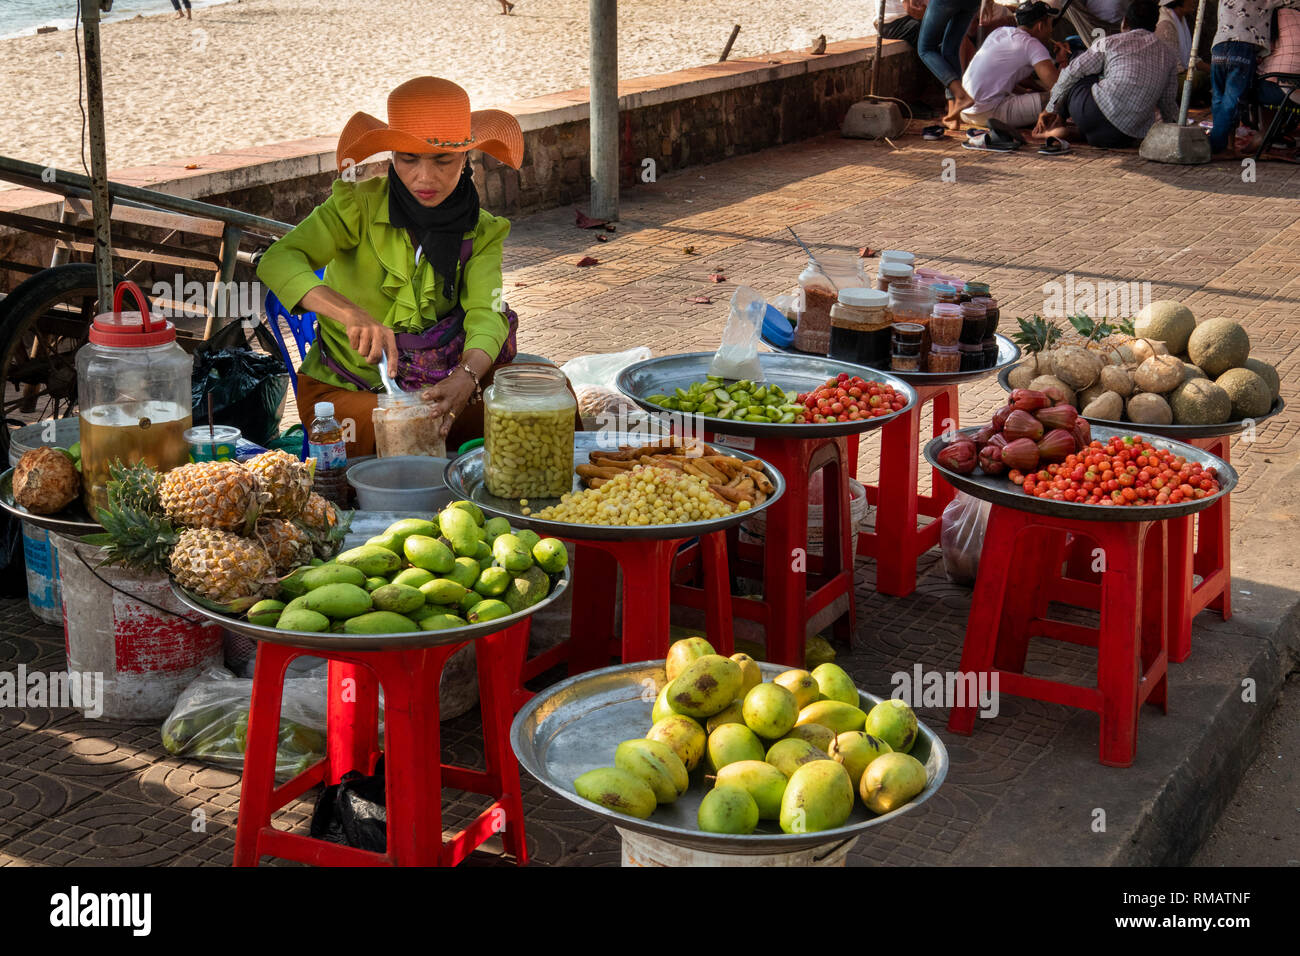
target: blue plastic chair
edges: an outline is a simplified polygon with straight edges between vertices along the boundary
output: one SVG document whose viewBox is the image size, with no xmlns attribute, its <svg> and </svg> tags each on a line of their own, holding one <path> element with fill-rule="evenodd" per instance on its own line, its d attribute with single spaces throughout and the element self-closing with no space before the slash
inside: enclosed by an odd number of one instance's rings
<svg viewBox="0 0 1300 956">
<path fill-rule="evenodd" d="M 314 312 L 291 313 L 273 292 L 268 289 L 264 299 L 264 309 L 268 325 L 274 337 L 290 379 L 296 398 L 298 393 L 297 371 L 281 330 L 281 320 L 287 326 L 295 342 L 299 355 L 304 355 L 315 340 L 317 316 Z M 304 433 L 301 458 L 306 461 L 308 450 L 308 435 Z M 315 271 L 318 278 L 323 278 L 323 269 Z"/>
</svg>

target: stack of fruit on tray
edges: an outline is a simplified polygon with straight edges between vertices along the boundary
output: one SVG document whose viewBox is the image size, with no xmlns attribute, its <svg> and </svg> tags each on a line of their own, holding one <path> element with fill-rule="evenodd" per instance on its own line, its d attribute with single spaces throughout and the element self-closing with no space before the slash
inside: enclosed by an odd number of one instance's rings
<svg viewBox="0 0 1300 956">
<path fill-rule="evenodd" d="M 1012 388 L 1053 389 L 1090 420 L 1129 421 L 1137 424 L 1210 426 L 1264 416 L 1271 410 L 1280 393 L 1280 379 L 1274 366 L 1250 355 L 1251 341 L 1245 329 L 1233 319 L 1213 318 L 1197 323 L 1190 309 L 1175 300 L 1153 302 L 1138 313 L 1131 326 L 1092 320 L 1084 314 L 1070 317 L 1073 333 L 1037 316 L 1019 320 L 1020 331 L 1014 336 L 1025 352 L 1025 359 L 1007 375 Z"/>
<path fill-rule="evenodd" d="M 663 443 L 640 446 L 621 446 L 615 450 L 598 449 L 589 453 L 589 464 L 577 466 L 576 472 L 587 488 L 599 488 L 606 482 L 634 468 L 637 464 L 674 470 L 703 479 L 714 496 L 737 507 L 743 500 L 750 506 L 763 503 L 775 489 L 759 463 L 715 454 L 703 443 L 687 441 L 680 443 Z"/>
<path fill-rule="evenodd" d="M 973 473 L 977 467 L 985 474 L 997 476 L 1014 469 L 1023 474 L 1063 459 L 1091 443 L 1091 426 L 1072 405 L 1065 403 L 1060 391 L 1050 386 L 1044 391 L 1017 389 L 1011 393 L 1008 403 L 994 414 L 991 422 L 972 435 L 958 435 L 937 454 L 936 459 L 940 465 L 962 475 Z"/>
<path fill-rule="evenodd" d="M 361 546 L 339 554 L 334 560 L 299 569 L 279 583 L 279 598 L 263 600 L 247 611 L 251 623 L 282 630 L 358 634 L 383 634 L 443 630 L 499 619 L 536 605 L 550 594 L 569 558 L 563 543 L 555 538 L 542 539 L 530 530 L 513 531 L 505 517 L 486 518 L 476 504 L 464 500 L 451 503 L 432 519 L 410 518 L 399 520 Z"/>
<path fill-rule="evenodd" d="M 44 515 L 55 514 L 65 509 L 81 496 L 83 488 L 81 477 L 80 446 L 79 441 L 70 449 L 43 446 L 25 451 L 15 466 L 13 478 L 13 495 L 16 504 L 33 514 Z"/>
<path fill-rule="evenodd" d="M 665 663 L 667 680 L 653 707 L 647 737 L 622 741 L 614 752 L 614 766 L 591 770 L 573 781 L 577 795 L 616 812 L 649 819 L 659 805 L 673 803 L 690 788 L 692 772 L 703 763 L 711 773 L 696 777 L 706 791 L 697 814 L 698 828 L 706 833 L 753 834 L 760 820 L 777 820 L 783 833 L 810 833 L 837 828 L 847 823 L 857 800 L 875 814 L 889 813 L 916 797 L 927 785 L 926 768 L 910 754 L 919 730 L 915 715 L 903 700 L 885 700 L 866 713 L 858 707 L 859 695 L 849 675 L 835 664 L 821 664 L 813 672 L 791 669 L 764 683 L 759 665 L 745 653 L 722 658 L 704 638 L 693 637 L 673 643 Z"/>
<path fill-rule="evenodd" d="M 737 380 L 730 383 L 720 377 L 709 375 L 705 381 L 693 383 L 685 389 L 676 388 L 673 395 L 657 394 L 648 396 L 646 400 L 669 410 L 721 419 L 759 423 L 791 424 L 802 410 L 789 394 L 776 385 Z"/>
<path fill-rule="evenodd" d="M 312 491 L 312 465 L 282 451 L 268 451 L 244 462 L 216 461 L 187 464 L 160 474 L 145 464 L 111 466 L 107 509 L 99 509 L 98 518 L 106 533 L 88 536 L 83 540 L 105 547 L 105 564 L 125 566 L 136 570 L 169 572 L 178 585 L 215 609 L 237 614 L 278 590 L 280 577 L 315 559 L 322 560 L 336 554 L 347 532 L 351 517 Z"/>
<path fill-rule="evenodd" d="M 800 425 L 810 422 L 819 424 L 861 420 L 889 415 L 901 410 L 907 405 L 907 398 L 887 383 L 867 381 L 841 372 L 836 378 L 828 380 L 812 392 L 798 394 L 797 399 L 802 406 L 794 421 Z"/>
</svg>

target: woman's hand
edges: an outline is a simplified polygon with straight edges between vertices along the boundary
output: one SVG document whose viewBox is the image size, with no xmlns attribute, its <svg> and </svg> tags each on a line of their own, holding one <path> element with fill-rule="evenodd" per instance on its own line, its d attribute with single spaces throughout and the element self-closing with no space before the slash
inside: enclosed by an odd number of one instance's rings
<svg viewBox="0 0 1300 956">
<path fill-rule="evenodd" d="M 420 399 L 425 402 L 433 403 L 442 417 L 441 435 L 445 437 L 449 432 L 456 418 L 467 405 L 475 390 L 475 383 L 469 375 L 460 369 L 454 369 L 450 375 L 439 383 L 420 392 Z"/>
<path fill-rule="evenodd" d="M 357 352 L 371 365 L 376 365 L 385 353 L 388 357 L 390 368 L 395 368 L 397 357 L 397 350 L 394 331 L 363 313 L 343 320 L 350 346 Z"/>
</svg>

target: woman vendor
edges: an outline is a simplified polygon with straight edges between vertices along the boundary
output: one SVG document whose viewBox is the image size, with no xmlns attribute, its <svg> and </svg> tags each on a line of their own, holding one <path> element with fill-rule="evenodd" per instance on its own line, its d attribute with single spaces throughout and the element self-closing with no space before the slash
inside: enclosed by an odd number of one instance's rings
<svg viewBox="0 0 1300 956">
<path fill-rule="evenodd" d="M 344 423 L 349 458 L 375 452 L 372 415 L 383 387 L 376 364 L 385 353 L 397 384 L 437 406 L 449 452 L 483 433 L 481 396 L 497 366 L 511 362 L 516 353 L 514 316 L 503 303 L 502 248 L 510 222 L 481 210 L 466 154 L 476 148 L 517 169 L 522 160 L 524 138 L 515 118 L 499 110 L 471 111 L 465 90 L 445 78 L 419 77 L 397 87 L 387 99 L 387 124 L 363 112 L 353 115 L 340 136 L 335 160 L 344 177 L 333 183 L 331 196 L 262 256 L 256 273 L 289 310 L 318 313 L 317 338 L 304 359 L 298 375 L 297 406 L 308 427 L 317 401 L 333 402 L 337 419 Z M 392 151 L 389 175 L 356 182 L 346 171 L 382 151 Z"/>
</svg>

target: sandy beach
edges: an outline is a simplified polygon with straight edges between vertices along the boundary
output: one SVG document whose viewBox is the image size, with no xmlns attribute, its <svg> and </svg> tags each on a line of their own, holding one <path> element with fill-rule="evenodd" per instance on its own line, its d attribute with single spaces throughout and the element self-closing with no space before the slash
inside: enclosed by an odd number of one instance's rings
<svg viewBox="0 0 1300 956">
<path fill-rule="evenodd" d="M 496 0 L 396 0 L 362 4 L 352 0 L 239 0 L 196 11 L 193 21 L 175 20 L 171 13 L 106 24 L 103 28 L 105 106 L 108 118 L 107 145 L 109 168 L 122 168 L 316 135 L 335 135 L 356 109 L 384 116 L 387 90 L 414 75 L 433 74 L 453 78 L 468 90 L 475 108 L 586 85 L 588 66 L 588 0 L 517 0 L 513 16 L 502 16 Z M 874 5 L 866 0 L 708 0 L 625 0 L 619 6 L 620 76 L 627 79 L 716 61 L 734 23 L 742 26 L 732 57 L 806 47 L 820 33 L 832 41 L 870 34 Z M 72 31 L 0 40 L 0 154 L 67 168 L 80 166 L 81 114 L 78 104 L 78 59 Z"/>
</svg>

